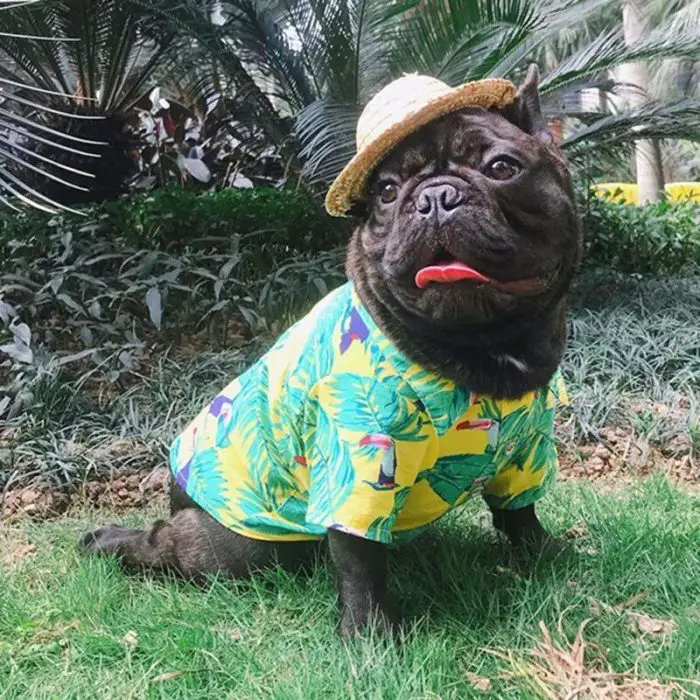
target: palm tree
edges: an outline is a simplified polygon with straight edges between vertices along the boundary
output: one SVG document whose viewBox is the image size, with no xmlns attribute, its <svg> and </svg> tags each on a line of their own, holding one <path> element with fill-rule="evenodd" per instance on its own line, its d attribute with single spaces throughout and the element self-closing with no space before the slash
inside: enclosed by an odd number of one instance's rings
<svg viewBox="0 0 700 700">
<path fill-rule="evenodd" d="M 127 114 L 152 83 L 154 74 L 165 65 L 175 48 L 174 33 L 165 27 L 156 37 L 144 30 L 142 14 L 131 3 L 118 0 L 70 0 L 63 2 L 48 0 L 1 0 L 6 6 L 3 13 L 3 31 L 0 35 L 0 84 L 12 109 L 0 108 L 0 126 L 5 132 L 0 138 L 0 189 L 26 203 L 47 211 L 67 208 L 66 204 L 111 197 L 120 192 L 131 165 L 128 140 L 124 133 Z"/>
<path fill-rule="evenodd" d="M 11 69 L 0 69 L 0 79 L 33 86 L 37 100 L 64 114 L 109 117 L 113 121 L 70 121 L 71 137 L 115 144 L 121 122 L 148 85 L 159 83 L 165 93 L 176 91 L 194 101 L 225 100 L 232 117 L 283 154 L 290 174 L 302 163 L 304 179 L 311 185 L 326 186 L 353 154 L 355 123 L 369 96 L 394 77 L 410 70 L 434 75 L 451 84 L 495 75 L 518 79 L 533 58 L 541 65 L 544 106 L 552 117 L 562 114 L 568 96 L 590 86 L 612 94 L 619 86 L 609 78 L 610 71 L 624 63 L 697 59 L 697 34 L 691 20 L 674 12 L 638 40 L 626 42 L 616 0 L 318 0 L 72 0 L 9 10 L 13 32 L 79 38 L 79 42 L 39 45 L 0 38 L 0 51 L 15 61 Z M 576 113 L 576 127 L 563 142 L 573 161 L 616 153 L 640 140 L 700 137 L 700 102 L 692 97 L 669 103 L 647 101 L 616 114 Z M 62 113 L 43 117 L 66 132 Z"/>
<path fill-rule="evenodd" d="M 610 92 L 618 87 L 609 78 L 609 71 L 621 64 L 669 57 L 695 59 L 698 39 L 692 23 L 676 23 L 672 34 L 664 22 L 637 41 L 626 43 L 621 23 L 603 23 L 597 36 L 573 31 L 595 22 L 618 5 L 610 0 L 446 0 L 286 0 L 274 4 L 274 11 L 252 0 L 221 0 L 221 9 L 226 21 L 218 30 L 233 53 L 245 48 L 243 66 L 251 77 L 263 75 L 266 81 L 256 81 L 263 93 L 281 99 L 281 113 L 296 114 L 296 130 L 306 177 L 311 184 L 330 182 L 354 151 L 354 124 L 369 95 L 401 72 L 415 71 L 434 75 L 452 84 L 495 75 L 519 78 L 526 64 L 534 58 L 543 64 L 542 92 L 551 114 L 559 112 L 565 92 L 593 85 Z M 699 137 L 698 100 L 684 100 L 671 104 L 644 103 L 619 114 L 580 115 L 580 125 L 563 143 L 574 159 L 627 146 L 640 138 Z M 553 41 L 567 33 L 570 37 L 554 64 L 547 66 L 544 58 Z"/>
</svg>

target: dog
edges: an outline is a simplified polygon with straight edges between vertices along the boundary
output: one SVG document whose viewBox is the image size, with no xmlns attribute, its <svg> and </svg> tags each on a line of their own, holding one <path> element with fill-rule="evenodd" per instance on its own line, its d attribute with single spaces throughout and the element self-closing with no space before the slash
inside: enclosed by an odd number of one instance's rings
<svg viewBox="0 0 700 700">
<path fill-rule="evenodd" d="M 282 336 L 266 356 L 222 391 L 175 441 L 171 450 L 171 518 L 143 531 L 109 525 L 83 535 L 79 547 L 89 554 L 116 555 L 125 566 L 170 571 L 194 580 L 219 572 L 241 579 L 276 563 L 295 572 L 312 564 L 322 540 L 326 540 L 338 583 L 341 635 L 351 637 L 373 621 L 393 630 L 399 621 L 387 591 L 386 545 L 413 536 L 471 496 L 482 495 L 493 513 L 493 523 L 522 551 L 557 550 L 561 544 L 547 533 L 536 516 L 535 503 L 551 485 L 557 465 L 553 434 L 554 406 L 565 397 L 558 370 L 566 342 L 566 296 L 581 253 L 581 236 L 571 183 L 563 155 L 550 136 L 540 108 L 537 70 L 532 68 L 515 95 L 489 107 L 442 108 L 443 98 L 424 98 L 429 118 L 415 124 L 413 106 L 401 138 L 375 163 L 360 163 L 364 194 L 344 203 L 359 220 L 347 252 L 348 284 L 333 292 Z M 450 98 L 466 93 L 444 92 Z"/>
</svg>

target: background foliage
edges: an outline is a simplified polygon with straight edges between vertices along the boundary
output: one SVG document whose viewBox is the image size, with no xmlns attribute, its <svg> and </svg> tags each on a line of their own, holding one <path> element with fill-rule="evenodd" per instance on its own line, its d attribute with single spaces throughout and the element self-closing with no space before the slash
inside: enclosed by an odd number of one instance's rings
<svg viewBox="0 0 700 700">
<path fill-rule="evenodd" d="M 401 73 L 416 70 L 436 76 L 452 84 L 497 75 L 519 80 L 531 60 L 540 64 L 545 109 L 552 120 L 568 120 L 564 143 L 574 164 L 591 169 L 590 154 L 595 154 L 596 168 L 628 162 L 634 140 L 642 138 L 699 140 L 700 109 L 696 80 L 698 0 L 678 0 L 651 14 L 647 33 L 631 44 L 624 41 L 619 0 L 284 0 L 42 0 L 7 4 L 2 11 L 3 33 L 0 37 L 0 80 L 5 90 L 0 115 L 0 187 L 13 207 L 17 199 L 54 210 L 74 202 L 112 198 L 127 187 L 147 188 L 175 183 L 204 189 L 304 181 L 310 186 L 325 187 L 354 151 L 354 126 L 363 105 L 376 90 Z M 677 84 L 631 109 L 616 106 L 615 98 L 622 87 L 615 79 L 615 69 L 631 61 L 644 61 L 664 85 Z M 598 105 L 583 104 L 592 88 Z M 689 159 L 675 157 L 676 166 Z"/>
</svg>

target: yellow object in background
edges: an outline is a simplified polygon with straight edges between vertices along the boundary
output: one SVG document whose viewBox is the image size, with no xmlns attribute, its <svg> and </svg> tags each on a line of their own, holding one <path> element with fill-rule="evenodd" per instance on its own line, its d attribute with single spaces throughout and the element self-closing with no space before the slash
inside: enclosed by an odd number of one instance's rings
<svg viewBox="0 0 700 700">
<path fill-rule="evenodd" d="M 613 201 L 633 204 L 637 204 L 637 185 L 634 183 L 601 183 L 595 185 L 595 194 L 598 196 L 605 196 Z M 677 183 L 670 183 L 665 186 L 665 190 L 669 201 L 673 202 L 684 201 L 689 201 L 700 202 L 700 182 L 681 182 Z"/>
<path fill-rule="evenodd" d="M 670 201 L 684 201 L 688 200 L 696 202 L 700 202 L 700 182 L 681 182 L 667 184 L 665 188 Z"/>
</svg>

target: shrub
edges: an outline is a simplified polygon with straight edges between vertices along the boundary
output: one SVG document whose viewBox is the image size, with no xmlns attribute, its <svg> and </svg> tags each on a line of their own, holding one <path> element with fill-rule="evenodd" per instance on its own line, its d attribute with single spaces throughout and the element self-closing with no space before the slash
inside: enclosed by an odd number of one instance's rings
<svg viewBox="0 0 700 700">
<path fill-rule="evenodd" d="M 168 189 L 151 196 L 134 196 L 89 210 L 86 217 L 63 215 L 47 218 L 31 212 L 5 221 L 0 233 L 0 374 L 11 378 L 0 387 L 0 416 L 17 416 L 33 404 L 36 390 L 47 378 L 67 374 L 81 377 L 80 384 L 100 380 L 118 384 L 139 373 L 155 342 L 180 343 L 194 340 L 199 347 L 225 345 L 262 332 L 277 333 L 303 310 L 344 279 L 342 243 L 348 223 L 337 226 L 307 194 L 270 190 L 225 191 L 200 197 Z"/>
<path fill-rule="evenodd" d="M 68 213 L 55 218 L 73 230 L 89 225 L 99 226 L 100 237 L 104 239 L 117 237 L 132 246 L 176 252 L 186 247 L 209 245 L 214 241 L 234 236 L 260 235 L 266 244 L 275 243 L 306 251 L 328 249 L 345 241 L 351 229 L 349 221 L 334 219 L 326 214 L 319 200 L 304 190 L 297 191 L 271 188 L 229 189 L 203 194 L 177 188 L 165 188 L 149 194 L 130 195 L 116 201 L 106 202 L 88 211 L 88 220 Z M 33 238 L 38 244 L 46 243 L 50 231 L 45 214 L 30 211 L 0 219 L 0 241 L 10 239 L 25 241 Z"/>
<path fill-rule="evenodd" d="M 674 273 L 689 265 L 700 265 L 700 203 L 688 202 L 663 202 L 638 206 L 592 197 L 582 208 L 585 239 L 584 265 L 609 267 L 623 273 L 656 274 Z"/>
</svg>

